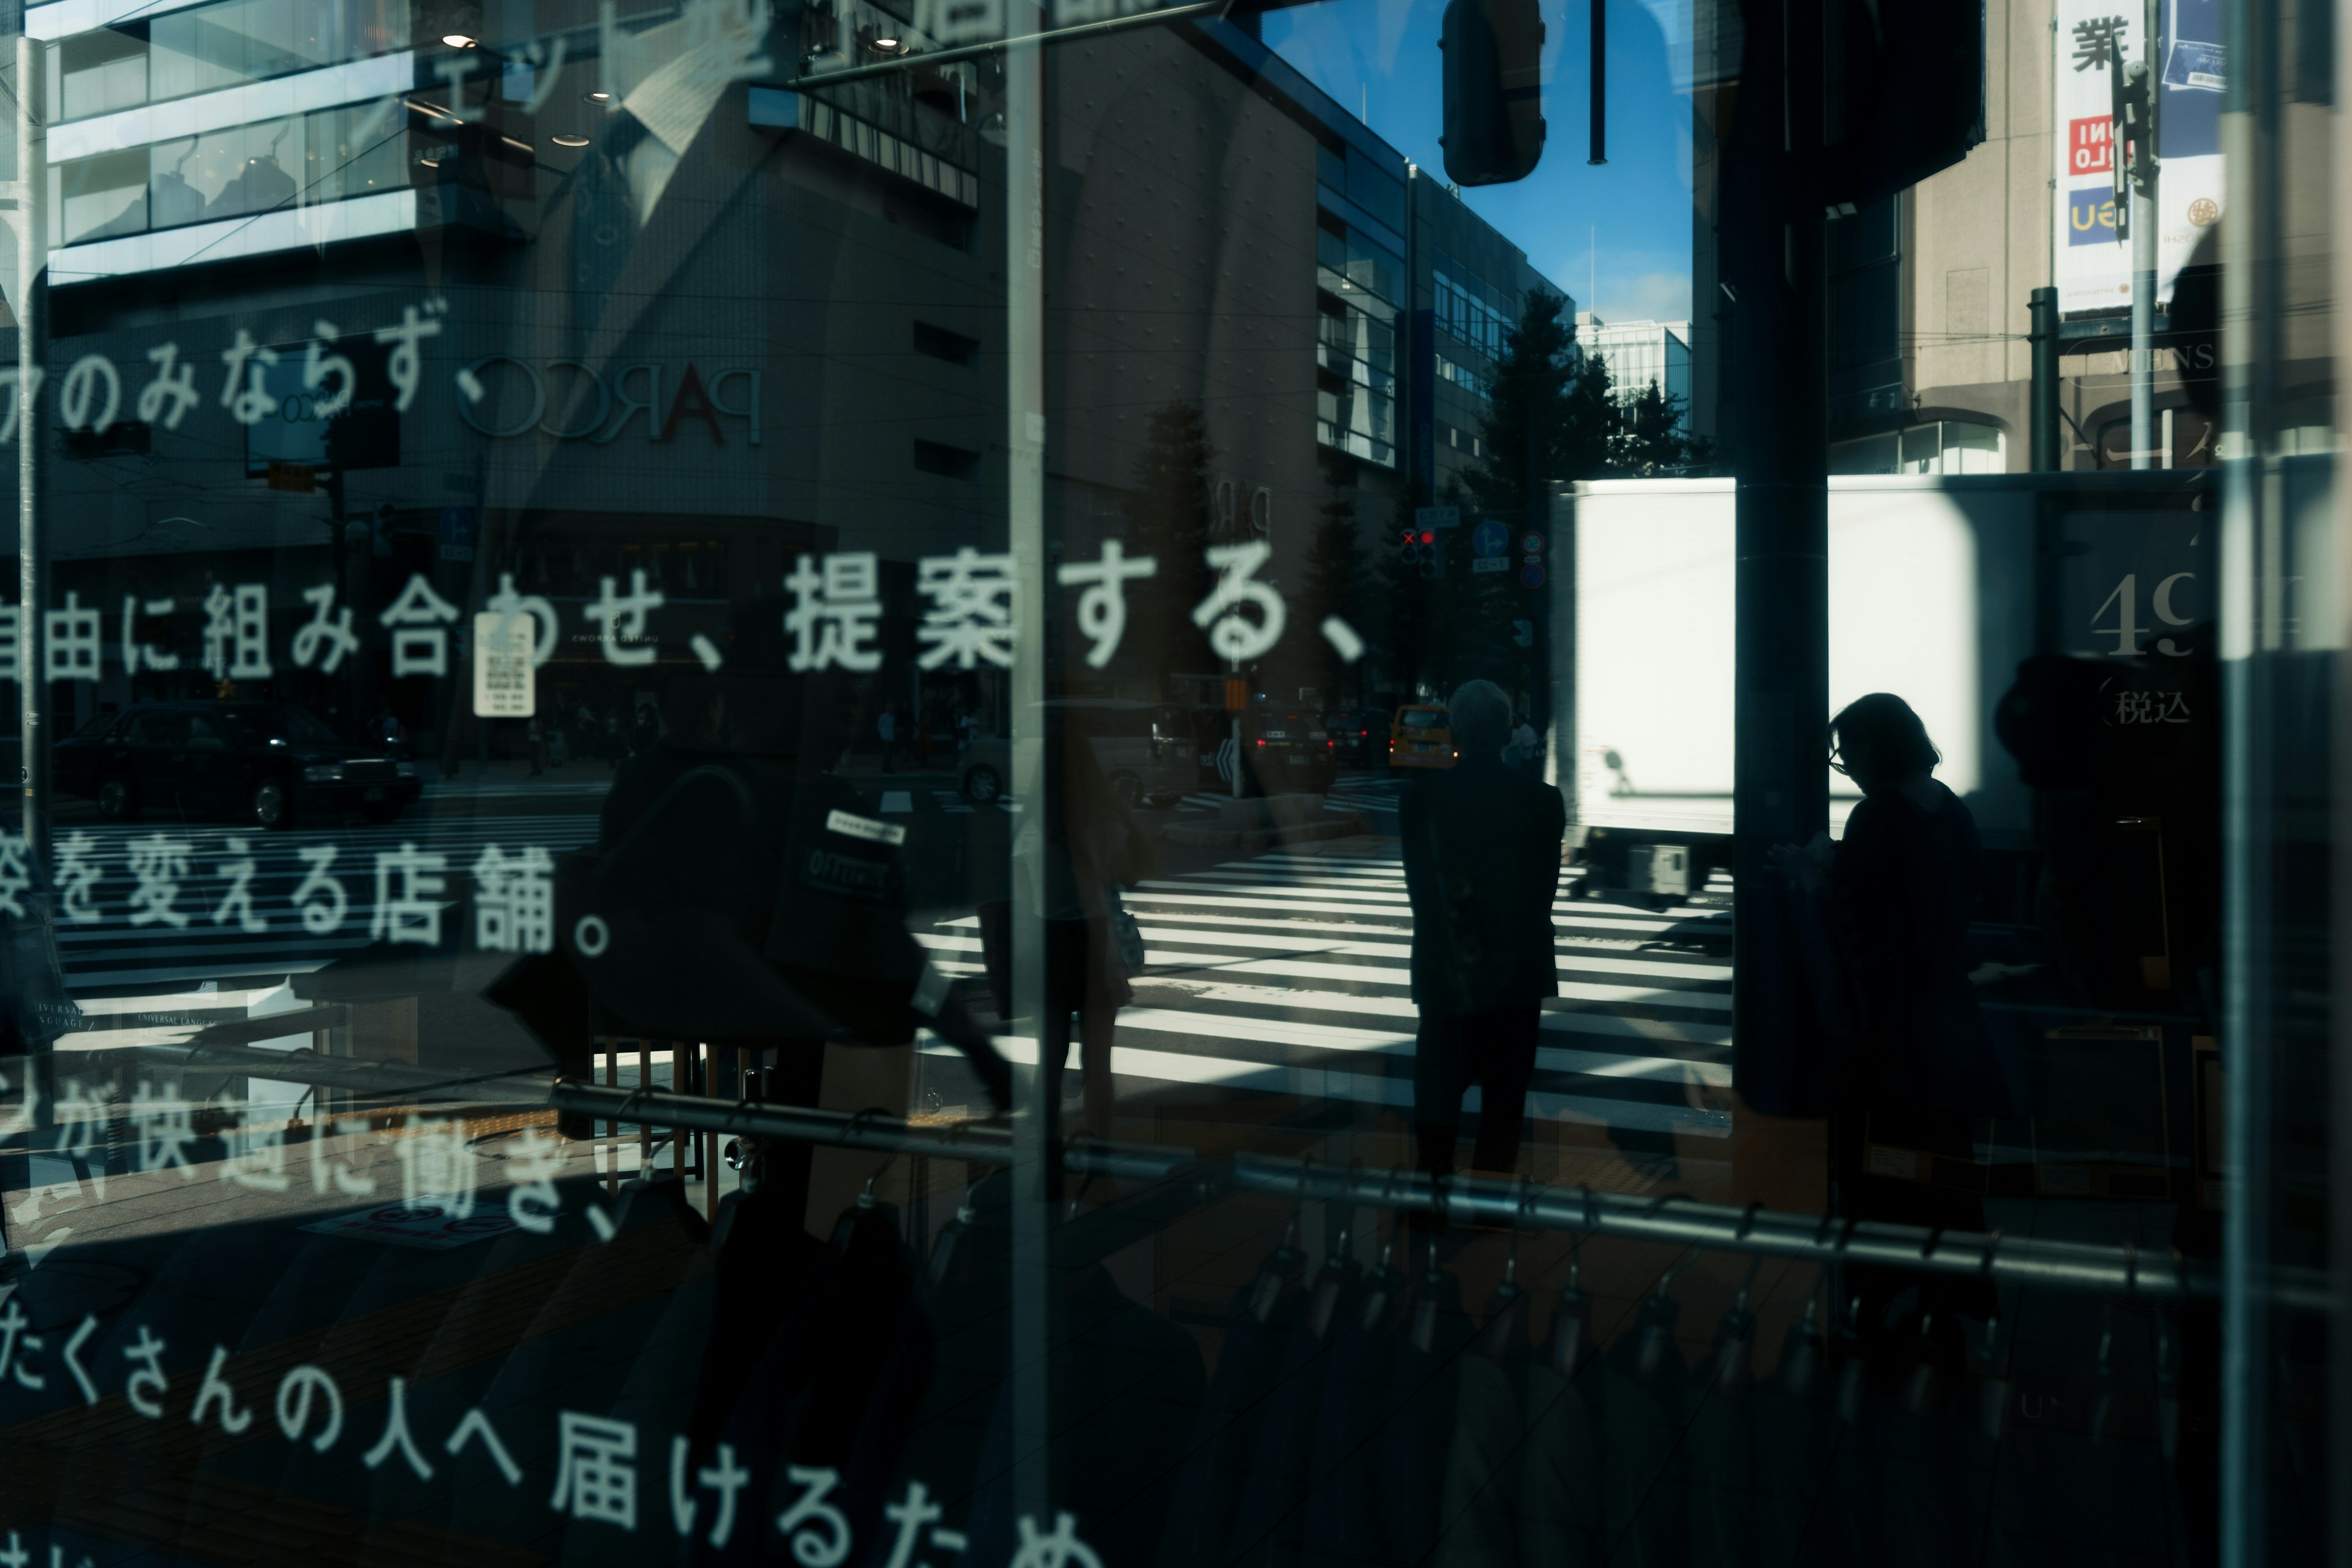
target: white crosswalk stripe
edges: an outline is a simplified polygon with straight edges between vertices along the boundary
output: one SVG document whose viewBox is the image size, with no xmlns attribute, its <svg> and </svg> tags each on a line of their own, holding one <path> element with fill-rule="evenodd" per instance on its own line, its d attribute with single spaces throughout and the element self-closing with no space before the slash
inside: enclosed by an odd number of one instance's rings
<svg viewBox="0 0 2352 1568">
<path fill-rule="evenodd" d="M 610 793 L 615 773 L 600 763 L 587 776 L 564 776 L 554 773 L 535 777 L 517 776 L 470 777 L 428 778 L 425 781 L 423 798 L 428 807 L 436 801 L 519 798 L 541 799 L 555 797 L 601 799 Z"/>
<path fill-rule="evenodd" d="M 1125 896 L 1144 936 L 1148 962 L 1131 1005 L 1120 1012 L 1112 1068 L 1128 1093 L 1156 1084 L 1203 1086 L 1410 1107 L 1416 1010 L 1409 996 L 1412 919 L 1400 861 L 1392 856 L 1276 853 L 1145 883 Z M 1723 1102 L 1730 1084 L 1730 916 L 1727 881 L 1720 879 L 1688 904 L 1663 911 L 1563 895 L 1554 905 L 1560 993 L 1543 1011 L 1530 1115 L 1594 1121 L 1622 1128 L 1723 1135 L 1730 1124 Z M 943 921 L 919 935 L 944 972 L 976 974 L 983 966 L 977 919 Z M 1034 1061 L 1034 1042 L 1008 1040 L 1008 1054 Z"/>
<path fill-rule="evenodd" d="M 1374 813 L 1392 813 L 1398 808 L 1405 781 L 1395 776 L 1373 773 L 1342 774 L 1330 785 L 1326 795 L 1327 806 L 1333 809 Z"/>
</svg>

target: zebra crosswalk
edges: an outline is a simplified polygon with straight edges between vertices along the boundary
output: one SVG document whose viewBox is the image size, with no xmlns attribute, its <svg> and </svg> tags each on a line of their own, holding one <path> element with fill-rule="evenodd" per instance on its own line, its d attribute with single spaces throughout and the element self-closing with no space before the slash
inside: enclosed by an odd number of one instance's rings
<svg viewBox="0 0 2352 1568">
<path fill-rule="evenodd" d="M 1410 998 L 1411 917 L 1401 861 L 1393 855 L 1275 853 L 1142 884 L 1124 896 L 1146 942 L 1147 965 L 1118 1019 L 1111 1068 L 1127 1090 L 1189 1084 L 1410 1108 L 1416 1011 Z M 1731 1031 L 1729 885 L 1722 878 L 1681 907 L 1661 911 L 1568 897 L 1568 882 L 1554 908 L 1560 993 L 1543 1011 L 1529 1113 L 1643 1131 L 1727 1135 Z M 975 918 L 964 916 L 919 934 L 946 973 L 980 973 L 982 950 Z M 1034 1061 L 1034 1041 L 1008 1040 L 1007 1054 Z"/>
<path fill-rule="evenodd" d="M 1416 1017 L 1408 978 L 1412 922 L 1400 860 L 1378 837 L 1341 840 L 1329 854 L 1279 851 L 1145 882 L 1125 895 L 1147 949 L 1132 1003 L 1119 1013 L 1112 1064 L 1125 1093 L 1178 1085 L 1410 1109 Z M 457 894 L 486 849 L 566 851 L 593 842 L 597 818 L 586 813 L 447 818 L 275 835 L 216 826 L 142 824 L 74 830 L 59 863 L 59 943 L 67 986 L 95 1013 L 134 1011 L 117 1024 L 181 1025 L 154 1011 L 172 996 L 272 987 L 367 947 L 390 900 L 401 900 L 403 856 L 438 857 L 447 894 Z M 1727 1135 L 1731 1033 L 1730 886 L 1719 874 L 1706 890 L 1665 911 L 1571 897 L 1568 880 L 1554 906 L 1559 988 L 1543 1010 L 1529 1114 L 1651 1131 Z M 977 915 L 943 918 L 917 931 L 943 973 L 975 975 L 984 968 Z M 1034 1043 L 1008 1039 L 1007 1054 L 1034 1061 Z"/>
<path fill-rule="evenodd" d="M 1405 780 L 1391 774 L 1360 773 L 1341 775 L 1326 793 L 1327 808 L 1336 811 L 1352 811 L 1377 818 L 1392 815 L 1398 807 Z"/>
<path fill-rule="evenodd" d="M 1326 809 L 1333 813 L 1352 812 L 1376 818 L 1394 814 L 1406 781 L 1385 773 L 1352 773 L 1339 774 L 1324 791 Z M 1213 813 L 1230 804 L 1234 797 L 1227 791 L 1205 791 L 1185 794 L 1173 808 L 1180 813 Z M 1386 824 L 1375 821 L 1374 831 L 1387 831 Z"/>
</svg>

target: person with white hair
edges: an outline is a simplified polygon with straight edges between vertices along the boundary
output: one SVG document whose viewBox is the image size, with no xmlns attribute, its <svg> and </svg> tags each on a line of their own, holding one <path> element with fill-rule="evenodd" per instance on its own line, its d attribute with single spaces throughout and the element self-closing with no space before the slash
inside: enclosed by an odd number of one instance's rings
<svg viewBox="0 0 2352 1568">
<path fill-rule="evenodd" d="M 1413 997 L 1420 1013 L 1414 1074 L 1414 1116 L 1419 1165 L 1436 1176 L 1454 1170 L 1463 1094 L 1474 1082 L 1482 1088 L 1482 1108 L 1472 1163 L 1474 1170 L 1508 1173 L 1517 1163 L 1542 999 L 1558 991 L 1552 906 L 1560 872 L 1566 812 L 1559 790 L 1506 764 L 1503 752 L 1511 737 L 1510 700 L 1493 681 L 1466 682 L 1453 697 L 1449 717 L 1459 758 L 1454 768 L 1418 780 L 1401 804 L 1400 827 L 1409 897 L 1414 918 L 1411 973 Z"/>
</svg>

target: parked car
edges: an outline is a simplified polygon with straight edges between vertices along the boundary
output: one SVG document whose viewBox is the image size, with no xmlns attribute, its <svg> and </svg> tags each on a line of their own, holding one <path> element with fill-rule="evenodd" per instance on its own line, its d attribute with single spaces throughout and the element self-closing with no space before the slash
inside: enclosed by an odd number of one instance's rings
<svg viewBox="0 0 2352 1568">
<path fill-rule="evenodd" d="M 1407 705 L 1395 710 L 1389 740 L 1388 761 L 1391 768 L 1451 769 L 1458 755 L 1451 739 L 1449 710 L 1431 705 Z"/>
<path fill-rule="evenodd" d="M 1331 738 L 1319 714 L 1297 710 L 1265 707 L 1250 710 L 1244 731 L 1247 763 L 1266 793 L 1326 788 L 1338 767 Z"/>
<path fill-rule="evenodd" d="M 1373 766 L 1385 760 L 1387 715 L 1376 710 L 1348 709 L 1332 711 L 1324 718 L 1333 754 L 1342 766 Z"/>
<path fill-rule="evenodd" d="M 300 816 L 358 813 L 373 822 L 390 822 L 423 792 L 416 768 L 373 748 L 346 742 L 310 711 L 288 703 L 163 701 L 134 703 L 107 722 L 93 723 L 55 747 L 53 767 L 57 788 L 95 801 L 102 818 L 129 822 L 148 812 L 229 820 L 266 829 L 285 827 Z"/>
</svg>

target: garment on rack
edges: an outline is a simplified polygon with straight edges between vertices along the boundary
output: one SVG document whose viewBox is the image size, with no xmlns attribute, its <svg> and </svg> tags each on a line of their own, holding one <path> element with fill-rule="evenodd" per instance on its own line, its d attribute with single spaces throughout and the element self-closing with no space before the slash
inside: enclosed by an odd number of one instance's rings
<svg viewBox="0 0 2352 1568">
<path fill-rule="evenodd" d="M 740 1503 L 748 1520 L 765 1522 L 790 1500 L 789 1468 L 797 1436 L 842 1324 L 840 1264 L 831 1248 L 804 1232 L 799 1212 L 786 1213 L 774 1193 L 766 1192 L 727 1198 L 715 1233 L 717 1250 L 716 1292 L 688 1434 L 692 1464 L 708 1466 L 723 1440 L 751 1478 Z M 683 1543 L 688 1562 L 705 1563 L 748 1563 L 764 1561 L 763 1530 L 736 1531 L 722 1548 L 712 1548 L 699 1533 Z"/>
<path fill-rule="evenodd" d="M 1689 1420 L 1691 1403 L 1686 1359 L 1674 1336 L 1682 1303 L 1670 1294 L 1652 1294 L 1633 1323 L 1597 1360 L 1592 1370 L 1599 1426 L 1604 1437 L 1601 1475 L 1606 1529 L 1615 1545 L 1609 1561 L 1633 1568 L 1685 1568 L 1688 1559 L 1689 1456 L 1680 1441 Z"/>
<path fill-rule="evenodd" d="M 1356 1302 L 1339 1317 L 1316 1418 L 1305 1520 L 1305 1538 L 1308 1553 L 1352 1562 L 1381 1562 L 1384 1538 L 1379 1501 L 1383 1483 L 1372 1442 L 1391 1413 L 1391 1381 L 1387 1374 L 1404 1328 L 1409 1293 L 1405 1278 L 1384 1258 L 1360 1285 Z"/>
<path fill-rule="evenodd" d="M 1956 1568 L 1986 1561 L 1988 1523 L 1992 1511 L 1997 1446 L 1982 1435 L 1973 1400 L 1949 1399 L 1927 1409 L 1906 1408 L 1905 1395 L 1913 1364 L 1886 1343 L 1872 1359 L 1853 1421 L 1843 1423 L 1800 1552 L 1803 1560 L 1834 1568 L 1872 1568 L 1892 1562 L 1921 1564 L 1921 1568 Z M 2070 1489 L 2084 1479 L 2079 1467 L 2070 1463 L 2067 1473 Z"/>
<path fill-rule="evenodd" d="M 1303 1289 L 1300 1308 L 1291 1319 L 1282 1361 L 1267 1400 L 1230 1536 L 1226 1560 L 1237 1563 L 1286 1563 L 1296 1562 L 1307 1533 L 1303 1505 L 1310 1489 L 1318 1419 L 1326 1391 L 1332 1353 L 1346 1312 L 1360 1306 L 1360 1281 L 1358 1270 L 1343 1258 L 1327 1258 Z"/>
<path fill-rule="evenodd" d="M 1689 1369 L 1691 1418 L 1683 1441 L 1689 1457 L 1689 1552 L 1693 1568 L 1746 1568 L 1748 1563 L 1795 1561 L 1798 1544 L 1818 1487 L 1824 1456 L 1811 1439 L 1811 1414 L 1796 1397 L 1748 1376 L 1760 1348 L 1754 1343 L 1755 1321 L 1737 1308 L 1720 1330 L 1714 1348 Z"/>
<path fill-rule="evenodd" d="M 1101 1264 L 1089 1263 L 1066 1275 L 1049 1300 L 1048 1429 L 1047 1493 L 1079 1515 L 1088 1548 L 1107 1565 L 1156 1561 L 1177 1517 L 1172 1499 L 1186 1456 L 1187 1419 L 1204 1407 L 1208 1383 L 1193 1336 L 1126 1295 Z M 1013 1433 L 1014 1391 L 1003 1371 L 983 1385 L 971 1377 L 982 1357 L 950 1337 L 944 1360 L 956 1370 L 937 1387 L 919 1423 L 903 1473 L 930 1484 L 945 1506 L 964 1519 L 967 1543 L 957 1568 L 995 1568 L 1014 1559 L 1019 1544 Z M 998 1295 L 985 1321 L 972 1324 L 1009 1348 L 1006 1297 Z"/>
<path fill-rule="evenodd" d="M 1461 1392 L 1460 1360 L 1475 1330 L 1462 1304 L 1459 1279 L 1449 1271 L 1432 1269 L 1418 1274 L 1392 1365 L 1391 1410 L 1381 1440 L 1382 1483 L 1381 1510 L 1389 1562 L 1404 1565 L 1422 1563 L 1436 1543 L 1443 1525 L 1444 1483 Z"/>
<path fill-rule="evenodd" d="M 1170 1527 L 1158 1559 L 1164 1568 L 1226 1562 L 1234 1540 L 1238 1513 L 1268 1412 L 1268 1404 L 1287 1362 L 1294 1332 L 1304 1314 L 1307 1298 L 1297 1277 L 1304 1260 L 1288 1238 L 1265 1259 L 1253 1280 L 1237 1291 L 1228 1310 L 1215 1371 L 1193 1424 L 1192 1440 L 1177 1488 Z"/>
<path fill-rule="evenodd" d="M 812 1389 L 807 1413 L 793 1444 L 793 1458 L 801 1466 L 835 1468 L 843 1476 L 837 1504 L 850 1522 L 854 1539 L 868 1539 L 880 1530 L 887 1484 L 897 1471 L 918 1411 L 928 1394 L 935 1360 L 935 1328 L 926 1281 L 901 1237 L 898 1210 L 862 1199 L 837 1224 L 831 1248 L 837 1261 L 838 1320 L 827 1363 Z"/>
<path fill-rule="evenodd" d="M 1433 1558 L 1437 1568 L 1477 1568 L 1518 1563 L 1524 1551 L 1553 1549 L 1546 1538 L 1522 1538 L 1519 1466 L 1529 1436 L 1530 1405 L 1523 1384 L 1529 1370 L 1523 1331 L 1527 1302 L 1516 1287 L 1506 1284 L 1509 1295 L 1488 1310 L 1487 1321 L 1457 1364 L 1458 1391 L 1454 1428 L 1444 1475 L 1441 1514 L 1443 1533 Z"/>
<path fill-rule="evenodd" d="M 1527 1366 L 1520 1381 L 1527 1415 L 1527 1436 L 1519 1456 L 1513 1502 L 1524 1562 L 1599 1563 L 1606 1560 L 1610 1538 L 1603 1485 L 1603 1446 L 1596 1407 L 1598 1378 L 1590 1359 L 1574 1377 L 1561 1374 L 1549 1356 Z"/>
</svg>

